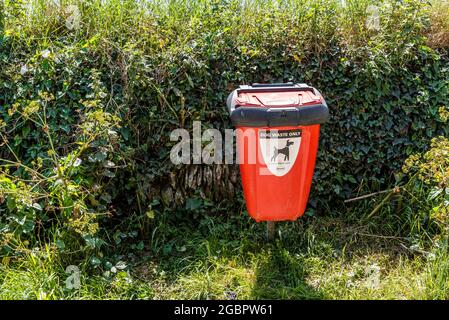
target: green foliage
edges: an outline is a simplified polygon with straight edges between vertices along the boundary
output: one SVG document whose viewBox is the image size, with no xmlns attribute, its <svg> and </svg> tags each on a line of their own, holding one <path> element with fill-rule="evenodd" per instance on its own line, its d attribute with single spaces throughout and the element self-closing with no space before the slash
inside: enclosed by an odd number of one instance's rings
<svg viewBox="0 0 449 320">
<path fill-rule="evenodd" d="M 410 235 L 413 237 L 426 236 L 425 240 L 431 240 L 435 242 L 448 242 L 449 228 L 449 139 L 442 137 L 437 137 L 432 140 L 430 149 L 426 153 L 412 155 L 407 159 L 403 168 L 404 172 L 411 174 L 412 178 L 405 189 L 407 205 L 403 213 L 408 223 L 403 224 L 410 227 Z"/>
<path fill-rule="evenodd" d="M 145 238 L 150 238 L 153 218 L 170 207 L 187 208 L 176 211 L 176 218 L 194 218 L 188 212 L 224 211 L 241 207 L 241 193 L 223 196 L 222 189 L 238 188 L 239 182 L 233 175 L 237 168 L 222 170 L 219 166 L 179 168 L 169 162 L 169 152 L 174 143 L 169 138 L 170 131 L 180 127 L 190 129 L 194 120 L 201 120 L 204 127 L 230 128 L 230 123 L 225 104 L 226 95 L 240 84 L 256 82 L 306 82 L 320 89 L 330 106 L 331 119 L 322 129 L 316 174 L 310 204 L 317 208 L 341 204 L 341 200 L 361 191 L 375 190 L 391 183 L 407 155 L 425 149 L 430 138 L 449 133 L 443 110 L 449 98 L 449 74 L 447 48 L 434 49 L 428 46 L 426 35 L 432 26 L 429 13 L 432 8 L 418 0 L 396 1 L 346 1 L 345 7 L 337 0 L 284 1 L 168 1 L 140 4 L 134 1 L 90 1 L 63 1 L 61 7 L 38 0 L 27 12 L 26 1 L 5 1 L 4 37 L 0 41 L 0 166 L 0 237 L 3 250 L 10 252 L 27 240 L 32 246 L 38 239 L 55 240 L 67 251 L 81 247 L 98 250 L 106 243 L 118 246 L 136 230 Z M 365 24 L 368 4 L 378 4 L 381 30 L 370 29 Z M 186 181 L 191 175 L 201 182 L 199 187 L 189 187 Z M 79 26 L 74 26 L 75 12 L 80 14 Z M 77 10 L 66 11 L 74 3 Z"/>
<path fill-rule="evenodd" d="M 35 239 L 34 235 L 48 237 L 45 229 L 57 224 L 63 226 L 58 232 L 64 237 L 66 232 L 74 232 L 84 239 L 89 247 L 97 247 L 101 242 L 94 237 L 98 229 L 97 217 L 109 214 L 111 195 L 104 189 L 115 174 L 119 163 L 123 157 L 120 134 L 120 121 L 112 107 L 108 107 L 109 95 L 102 83 L 99 72 L 94 68 L 76 68 L 89 51 L 79 47 L 74 55 L 74 48 L 63 48 L 55 52 L 45 50 L 37 53 L 25 64 L 18 64 L 13 67 L 22 71 L 13 74 L 13 80 L 9 83 L 12 95 L 6 98 L 15 101 L 10 107 L 1 109 L 2 118 L 0 135 L 2 142 L 0 181 L 0 199 L 4 204 L 5 213 L 0 218 L 0 227 L 4 249 L 11 251 L 18 241 Z"/>
</svg>

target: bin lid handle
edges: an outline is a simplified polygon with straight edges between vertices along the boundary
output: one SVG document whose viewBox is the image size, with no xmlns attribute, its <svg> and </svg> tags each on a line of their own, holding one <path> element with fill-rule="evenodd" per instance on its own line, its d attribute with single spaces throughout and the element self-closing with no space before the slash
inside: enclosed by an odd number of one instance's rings
<svg viewBox="0 0 449 320">
<path fill-rule="evenodd" d="M 296 85 L 292 82 L 287 82 L 289 83 L 270 83 L 266 84 L 260 83 L 254 83 L 253 82 L 252 87 L 257 88 L 274 87 L 292 87 Z"/>
</svg>

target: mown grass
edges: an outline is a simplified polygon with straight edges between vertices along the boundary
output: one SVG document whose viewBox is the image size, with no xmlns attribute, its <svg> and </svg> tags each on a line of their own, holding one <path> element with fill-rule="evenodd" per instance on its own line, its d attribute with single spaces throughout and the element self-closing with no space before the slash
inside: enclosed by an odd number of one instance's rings
<svg viewBox="0 0 449 320">
<path fill-rule="evenodd" d="M 209 216 L 189 223 L 168 217 L 159 219 L 158 232 L 152 243 L 146 243 L 146 249 L 124 259 L 128 267 L 108 276 L 81 265 L 81 288 L 68 290 L 65 281 L 69 275 L 64 272 L 66 267 L 51 250 L 36 251 L 0 267 L 0 299 L 225 299 L 230 292 L 236 293 L 238 299 L 447 299 L 449 295 L 449 259 L 446 248 L 430 248 L 426 251 L 411 249 L 406 239 L 394 236 L 385 228 L 377 224 L 375 233 L 367 224 L 356 222 L 363 216 L 353 211 L 351 215 L 328 217 L 307 217 L 295 222 L 279 223 L 277 240 L 266 244 L 264 224 L 256 224 L 245 215 Z"/>
</svg>

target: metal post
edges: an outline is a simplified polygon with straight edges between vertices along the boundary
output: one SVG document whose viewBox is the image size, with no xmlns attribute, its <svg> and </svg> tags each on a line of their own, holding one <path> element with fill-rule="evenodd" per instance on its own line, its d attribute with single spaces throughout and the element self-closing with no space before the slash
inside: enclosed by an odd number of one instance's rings
<svg viewBox="0 0 449 320">
<path fill-rule="evenodd" d="M 274 240 L 275 234 L 275 222 L 273 221 L 267 221 L 267 241 L 270 242 Z"/>
</svg>

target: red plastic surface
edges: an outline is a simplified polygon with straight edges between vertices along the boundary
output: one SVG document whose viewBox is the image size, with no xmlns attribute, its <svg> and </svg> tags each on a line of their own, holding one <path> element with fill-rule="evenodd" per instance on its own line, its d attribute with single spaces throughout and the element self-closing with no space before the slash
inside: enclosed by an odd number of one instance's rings
<svg viewBox="0 0 449 320">
<path fill-rule="evenodd" d="M 257 221 L 272 221 L 295 220 L 304 214 L 307 204 L 314 171 L 319 137 L 320 125 L 290 127 L 262 128 L 239 127 L 237 131 L 237 144 L 244 195 L 249 215 Z M 277 176 L 269 171 L 261 153 L 261 148 L 259 134 L 261 130 L 294 130 L 301 129 L 301 140 L 295 162 L 285 175 Z M 238 104 L 253 105 L 257 107 L 272 107 L 276 105 L 280 107 L 298 106 L 320 102 L 323 98 L 315 95 L 311 92 L 300 92 L 301 98 L 295 102 L 298 96 L 298 92 L 269 93 L 262 92 L 258 93 L 245 93 L 238 97 Z M 249 148 L 248 138 L 244 138 L 247 134 L 251 135 L 251 131 L 256 138 L 255 149 Z M 249 149 L 254 150 L 258 154 L 255 163 L 248 163 L 250 158 Z M 284 104 L 286 100 L 292 103 Z"/>
</svg>

